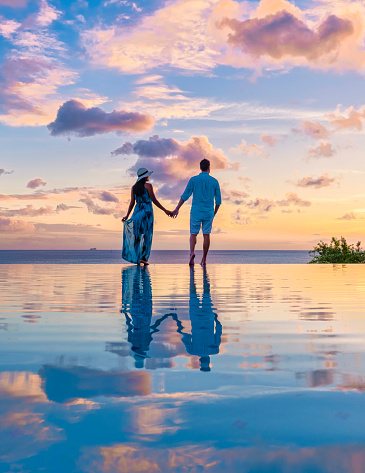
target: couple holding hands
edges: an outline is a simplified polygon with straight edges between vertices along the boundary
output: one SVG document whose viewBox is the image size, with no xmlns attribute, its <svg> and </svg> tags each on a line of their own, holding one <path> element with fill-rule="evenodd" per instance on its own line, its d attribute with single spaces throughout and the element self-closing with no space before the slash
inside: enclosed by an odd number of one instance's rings
<svg viewBox="0 0 365 473">
<path fill-rule="evenodd" d="M 221 196 L 219 183 L 214 177 L 210 176 L 210 161 L 204 158 L 200 163 L 200 173 L 190 179 L 174 211 L 169 211 L 162 206 L 156 198 L 152 186 L 148 181 L 152 172 L 144 168 L 138 169 L 137 174 L 138 178 L 131 190 L 131 198 L 127 214 L 122 220 L 124 224 L 122 257 L 128 262 L 147 265 L 152 245 L 154 219 L 152 202 L 170 217 L 176 218 L 182 205 L 193 195 L 190 218 L 190 253 L 189 266 L 194 264 L 197 236 L 201 228 L 203 233 L 203 257 L 201 263 L 205 267 L 210 243 L 210 236 L 213 220 L 221 204 Z M 128 217 L 135 205 L 135 209 L 131 218 Z"/>
</svg>

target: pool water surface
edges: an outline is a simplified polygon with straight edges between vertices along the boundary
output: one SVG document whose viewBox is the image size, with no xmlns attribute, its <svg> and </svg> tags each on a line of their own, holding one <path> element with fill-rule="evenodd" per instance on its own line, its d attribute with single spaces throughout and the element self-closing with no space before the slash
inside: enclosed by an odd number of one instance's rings
<svg viewBox="0 0 365 473">
<path fill-rule="evenodd" d="M 0 266 L 0 472 L 100 473 L 201 472 L 222 473 L 361 473 L 365 471 L 365 274 L 363 265 L 212 265 L 203 270 L 199 265 L 192 269 L 185 265 L 150 265 L 147 269 L 125 265 L 5 265 Z"/>
</svg>

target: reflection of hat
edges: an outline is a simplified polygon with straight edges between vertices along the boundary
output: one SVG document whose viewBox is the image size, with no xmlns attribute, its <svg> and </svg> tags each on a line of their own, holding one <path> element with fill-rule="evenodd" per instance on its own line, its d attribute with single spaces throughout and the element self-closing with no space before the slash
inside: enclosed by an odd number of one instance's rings
<svg viewBox="0 0 365 473">
<path fill-rule="evenodd" d="M 210 357 L 208 356 L 203 356 L 199 358 L 200 364 L 200 371 L 208 372 L 211 371 L 210 366 Z"/>
<path fill-rule="evenodd" d="M 139 168 L 137 172 L 137 174 L 138 178 L 136 182 L 140 181 L 140 180 L 149 176 L 153 173 L 153 171 L 149 171 L 145 168 Z"/>
</svg>

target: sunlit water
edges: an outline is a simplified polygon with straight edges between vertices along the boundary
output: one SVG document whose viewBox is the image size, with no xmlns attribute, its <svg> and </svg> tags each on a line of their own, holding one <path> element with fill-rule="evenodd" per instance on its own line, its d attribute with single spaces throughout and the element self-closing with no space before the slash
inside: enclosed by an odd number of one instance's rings
<svg viewBox="0 0 365 473">
<path fill-rule="evenodd" d="M 205 271 L 199 266 L 192 270 L 186 265 L 152 265 L 145 270 L 135 266 L 101 265 L 0 265 L 1 302 L 0 313 L 0 472 L 109 473 L 179 472 L 246 473 L 361 473 L 365 471 L 365 275 L 363 266 L 253 265 L 211 265 Z"/>
</svg>

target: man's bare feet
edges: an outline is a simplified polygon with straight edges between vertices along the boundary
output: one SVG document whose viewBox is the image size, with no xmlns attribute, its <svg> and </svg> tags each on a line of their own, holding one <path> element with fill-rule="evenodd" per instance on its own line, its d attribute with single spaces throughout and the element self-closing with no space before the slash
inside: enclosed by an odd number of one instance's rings
<svg viewBox="0 0 365 473">
<path fill-rule="evenodd" d="M 191 253 L 190 256 L 189 264 L 190 266 L 194 265 L 195 253 Z"/>
<path fill-rule="evenodd" d="M 141 258 L 140 263 L 144 265 L 148 265 L 150 264 L 146 261 L 142 259 Z"/>
<path fill-rule="evenodd" d="M 204 258 L 202 259 L 200 265 L 201 263 L 201 266 L 205 267 L 206 265 L 206 261 Z"/>
</svg>

